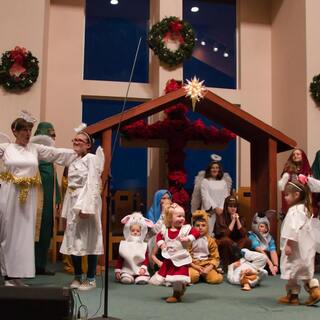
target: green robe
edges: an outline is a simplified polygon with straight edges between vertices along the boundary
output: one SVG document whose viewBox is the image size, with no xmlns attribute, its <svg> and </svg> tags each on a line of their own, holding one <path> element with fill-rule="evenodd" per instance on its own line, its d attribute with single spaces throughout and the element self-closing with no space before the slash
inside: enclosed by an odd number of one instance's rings
<svg viewBox="0 0 320 320">
<path fill-rule="evenodd" d="M 316 154 L 315 160 L 314 161 L 312 165 L 312 169 L 313 175 L 315 178 L 319 180 L 320 178 L 320 149 Z"/>
<path fill-rule="evenodd" d="M 39 163 L 39 169 L 41 177 L 43 192 L 43 204 L 41 224 L 39 241 L 35 243 L 35 264 L 36 268 L 44 269 L 46 268 L 48 253 L 52 236 L 53 231 L 54 215 L 54 193 L 56 196 L 55 203 L 57 204 L 61 202 L 61 197 L 59 187 L 55 173 L 53 164 L 40 160 Z"/>
</svg>

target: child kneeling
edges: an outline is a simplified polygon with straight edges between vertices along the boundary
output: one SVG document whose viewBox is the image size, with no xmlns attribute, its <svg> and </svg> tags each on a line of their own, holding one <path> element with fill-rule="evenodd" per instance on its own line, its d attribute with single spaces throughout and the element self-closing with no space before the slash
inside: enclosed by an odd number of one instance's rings
<svg viewBox="0 0 320 320">
<path fill-rule="evenodd" d="M 189 268 L 189 273 L 192 283 L 197 283 L 202 277 L 207 283 L 214 284 L 218 284 L 223 282 L 223 276 L 216 270 L 219 266 L 220 260 L 217 243 L 213 238 L 209 236 L 208 231 L 208 215 L 206 211 L 201 210 L 197 210 L 192 215 L 194 227 L 199 231 L 200 237 L 192 243 L 192 247 L 190 252 L 192 257 L 192 262 Z"/>
<path fill-rule="evenodd" d="M 125 226 L 123 231 L 125 239 L 120 242 L 119 251 L 119 256 L 115 272 L 115 276 L 116 280 L 124 284 L 147 284 L 150 278 L 148 271 L 148 266 L 149 262 L 148 260 L 147 243 L 143 241 L 148 231 L 147 227 L 153 227 L 153 223 L 148 219 L 144 218 L 140 212 L 134 212 L 134 213 L 123 218 L 121 221 Z"/>
<path fill-rule="evenodd" d="M 241 289 L 245 291 L 249 291 L 260 283 L 264 279 L 267 277 L 268 273 L 264 268 L 267 262 L 267 258 L 264 254 L 246 249 L 241 249 L 238 253 L 239 258 L 242 254 L 243 257 L 228 266 L 228 272 L 227 277 L 228 281 L 232 284 L 236 284 L 241 285 Z"/>
</svg>

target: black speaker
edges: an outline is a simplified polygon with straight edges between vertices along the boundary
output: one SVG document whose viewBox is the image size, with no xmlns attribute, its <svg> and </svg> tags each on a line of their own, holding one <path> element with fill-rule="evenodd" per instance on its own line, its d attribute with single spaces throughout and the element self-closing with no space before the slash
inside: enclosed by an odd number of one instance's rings
<svg viewBox="0 0 320 320">
<path fill-rule="evenodd" d="M 14 320 L 18 319 L 33 320 L 66 320 L 72 319 L 74 304 L 73 295 L 71 289 L 58 287 L 0 287 L 0 319 L 3 320 L 7 319 Z"/>
</svg>

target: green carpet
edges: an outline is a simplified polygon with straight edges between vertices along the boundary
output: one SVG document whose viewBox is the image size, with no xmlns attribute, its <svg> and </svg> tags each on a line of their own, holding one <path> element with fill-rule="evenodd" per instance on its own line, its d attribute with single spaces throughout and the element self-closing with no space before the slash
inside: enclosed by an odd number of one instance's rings
<svg viewBox="0 0 320 320">
<path fill-rule="evenodd" d="M 109 302 L 108 315 L 125 320 L 158 319 L 164 320 L 168 319 L 199 320 L 215 319 L 224 320 L 236 319 L 240 320 L 259 319 L 278 320 L 318 319 L 320 315 L 320 305 L 315 307 L 297 306 L 284 306 L 276 304 L 276 298 L 284 294 L 284 282 L 277 277 L 270 277 L 258 287 L 249 292 L 242 292 L 239 286 L 233 286 L 226 282 L 219 285 L 210 285 L 202 283 L 188 287 L 182 303 L 172 304 L 167 304 L 163 299 L 171 294 L 171 288 L 150 286 L 124 285 L 114 283 L 113 270 L 109 272 Z M 102 278 L 98 277 L 98 288 L 87 292 L 80 292 L 81 301 L 88 307 L 90 318 L 99 309 L 100 295 L 103 303 Z M 58 271 L 55 276 L 40 276 L 26 282 L 31 286 L 65 286 L 72 280 L 72 276 Z M 307 294 L 302 289 L 301 298 L 302 302 L 307 298 Z M 103 315 L 103 305 L 97 315 Z"/>
</svg>

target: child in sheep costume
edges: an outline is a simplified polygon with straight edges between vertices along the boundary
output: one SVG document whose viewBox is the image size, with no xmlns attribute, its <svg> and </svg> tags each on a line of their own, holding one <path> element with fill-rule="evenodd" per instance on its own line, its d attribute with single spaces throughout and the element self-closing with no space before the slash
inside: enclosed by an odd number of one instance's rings
<svg viewBox="0 0 320 320">
<path fill-rule="evenodd" d="M 116 280 L 124 284 L 147 284 L 150 277 L 148 271 L 148 267 L 149 261 L 148 257 L 147 244 L 144 240 L 148 231 L 148 227 L 152 228 L 153 224 L 151 220 L 144 218 L 140 212 L 135 212 L 130 215 L 125 216 L 121 221 L 124 225 L 123 233 L 125 240 L 120 241 L 119 252 L 119 256 L 115 271 Z"/>
</svg>

